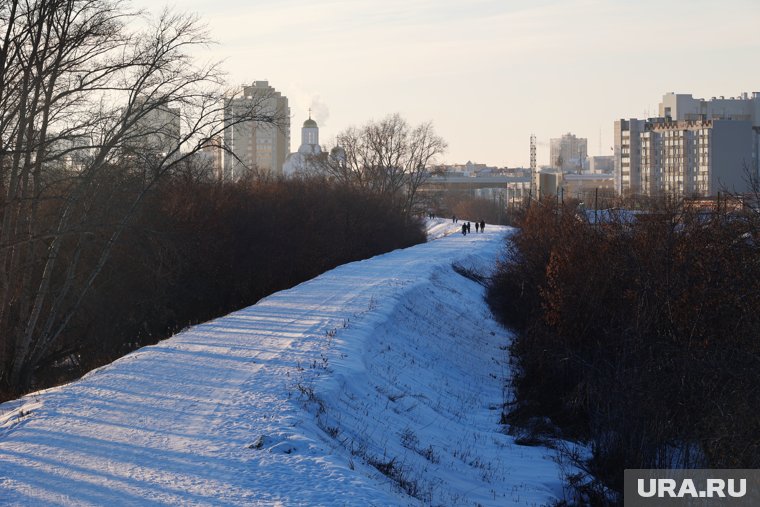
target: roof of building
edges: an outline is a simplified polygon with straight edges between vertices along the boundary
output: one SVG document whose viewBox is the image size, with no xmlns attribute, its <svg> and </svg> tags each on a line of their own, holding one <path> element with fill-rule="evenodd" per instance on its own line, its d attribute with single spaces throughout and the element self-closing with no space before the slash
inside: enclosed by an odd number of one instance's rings
<svg viewBox="0 0 760 507">
<path fill-rule="evenodd" d="M 318 128 L 318 126 L 316 122 L 312 119 L 310 118 L 306 120 L 303 125 L 303 128 Z"/>
</svg>

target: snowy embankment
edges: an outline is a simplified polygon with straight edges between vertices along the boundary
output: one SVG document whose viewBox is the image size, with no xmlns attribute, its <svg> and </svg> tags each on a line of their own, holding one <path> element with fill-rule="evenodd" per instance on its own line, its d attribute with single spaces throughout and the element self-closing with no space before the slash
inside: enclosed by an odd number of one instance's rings
<svg viewBox="0 0 760 507">
<path fill-rule="evenodd" d="M 339 267 L 292 289 L 272 295 L 253 306 L 187 330 L 155 346 L 146 347 L 90 374 L 77 382 L 0 405 L 0 504 L 156 505 L 542 505 L 560 496 L 560 478 L 549 449 L 517 446 L 498 423 L 509 367 L 506 346 L 510 336 L 496 324 L 483 300 L 483 286 L 461 273 L 487 273 L 502 250 L 506 229 L 488 226 L 484 234 L 453 234 L 425 244 Z M 443 236 L 459 227 L 441 220 L 433 224 Z"/>
</svg>

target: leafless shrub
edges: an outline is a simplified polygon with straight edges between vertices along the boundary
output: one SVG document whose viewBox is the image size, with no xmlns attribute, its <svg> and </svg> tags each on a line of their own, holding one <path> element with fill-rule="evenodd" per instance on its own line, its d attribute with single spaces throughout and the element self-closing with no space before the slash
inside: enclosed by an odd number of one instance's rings
<svg viewBox="0 0 760 507">
<path fill-rule="evenodd" d="M 664 199 L 631 222 L 610 214 L 604 222 L 590 223 L 577 213 L 573 202 L 564 206 L 545 201 L 528 209 L 510 246 L 512 257 L 500 267 L 488 294 L 497 314 L 520 332 L 510 348 L 517 361 L 513 383 L 518 398 L 506 420 L 519 426 L 540 415 L 560 427 L 565 438 L 578 438 L 589 442 L 594 454 L 584 467 L 607 488 L 621 492 L 624 468 L 753 468 L 760 465 L 760 447 L 755 436 L 760 427 L 760 403 L 753 393 L 760 380 L 760 343 L 756 339 L 760 318 L 760 259 L 756 214 L 725 206 L 706 210 L 684 207 L 678 199 Z"/>
</svg>

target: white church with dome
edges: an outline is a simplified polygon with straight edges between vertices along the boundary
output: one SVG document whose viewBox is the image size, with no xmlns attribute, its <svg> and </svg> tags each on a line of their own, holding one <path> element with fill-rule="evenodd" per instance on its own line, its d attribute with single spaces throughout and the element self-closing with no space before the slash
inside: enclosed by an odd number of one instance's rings
<svg viewBox="0 0 760 507">
<path fill-rule="evenodd" d="M 327 161 L 327 153 L 323 151 L 319 143 L 319 131 L 318 124 L 311 117 L 311 111 L 308 119 L 304 122 L 301 133 L 301 144 L 297 151 L 288 155 L 283 165 L 283 174 L 287 177 L 292 177 L 300 175 L 309 175 L 324 172 L 324 165 Z"/>
</svg>

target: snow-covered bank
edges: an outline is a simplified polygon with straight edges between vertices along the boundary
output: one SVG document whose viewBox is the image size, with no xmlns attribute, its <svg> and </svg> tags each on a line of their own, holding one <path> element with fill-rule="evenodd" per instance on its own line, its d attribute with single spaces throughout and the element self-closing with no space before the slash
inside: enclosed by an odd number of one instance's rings
<svg viewBox="0 0 760 507">
<path fill-rule="evenodd" d="M 482 299 L 483 286 L 459 273 L 488 270 L 501 250 L 505 229 L 489 226 L 484 234 L 454 234 L 426 244 L 342 266 L 290 290 L 274 294 L 251 307 L 188 330 L 157 345 L 140 350 L 69 385 L 38 393 L 0 406 L 0 504 L 152 505 L 161 504 L 237 505 L 541 505 L 555 499 L 561 489 L 558 471 L 546 448 L 516 446 L 498 425 L 504 380 L 508 376 L 507 333 L 495 323 Z"/>
</svg>

